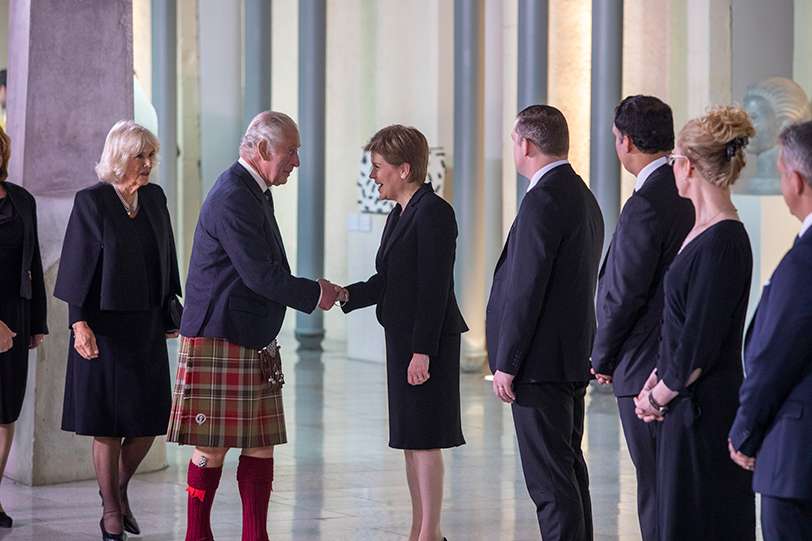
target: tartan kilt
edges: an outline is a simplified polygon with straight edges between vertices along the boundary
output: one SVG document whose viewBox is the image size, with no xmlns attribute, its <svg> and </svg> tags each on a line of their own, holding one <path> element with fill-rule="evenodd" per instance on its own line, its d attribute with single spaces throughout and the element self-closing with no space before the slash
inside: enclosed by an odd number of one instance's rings
<svg viewBox="0 0 812 541">
<path fill-rule="evenodd" d="M 201 337 L 190 338 L 182 336 L 181 341 L 177 374 L 166 441 L 203 447 L 234 448 L 264 447 L 286 443 L 287 439 L 281 390 L 272 391 L 262 377 L 259 352 L 233 344 L 224 339 Z"/>
</svg>

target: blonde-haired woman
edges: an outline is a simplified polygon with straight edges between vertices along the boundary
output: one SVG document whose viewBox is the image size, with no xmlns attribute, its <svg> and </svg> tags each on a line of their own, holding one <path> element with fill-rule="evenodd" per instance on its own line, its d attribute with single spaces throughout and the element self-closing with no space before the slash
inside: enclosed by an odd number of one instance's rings
<svg viewBox="0 0 812 541">
<path fill-rule="evenodd" d="M 65 237 L 54 295 L 69 304 L 69 321 L 73 332 L 70 344 L 61 429 L 93 437 L 93 460 L 103 502 L 102 535 L 105 540 L 126 540 L 125 530 L 137 534 L 141 532 L 129 506 L 127 485 L 157 436 L 165 434 L 171 405 L 170 379 L 166 340 L 178 335 L 169 307 L 181 290 L 172 230 L 165 195 L 159 186 L 149 183 L 150 172 L 157 162 L 159 142 L 149 130 L 131 121 L 118 121 L 108 134 L 101 160 L 95 168 L 100 182 L 77 193 Z"/>
<path fill-rule="evenodd" d="M 665 277 L 665 304 L 658 364 L 635 402 L 638 416 L 646 421 L 662 420 L 657 460 L 659 540 L 751 540 L 755 538 L 755 506 L 751 474 L 729 460 L 727 436 L 738 406 L 738 390 L 742 381 L 742 338 L 752 271 L 752 254 L 748 236 L 731 201 L 730 189 L 745 166 L 744 147 L 756 131 L 742 108 L 717 106 L 708 110 L 706 116 L 689 121 L 679 134 L 671 161 L 680 195 L 692 201 L 696 212 L 695 224 Z"/>
<path fill-rule="evenodd" d="M 22 187 L 6 181 L 8 174 L 7 168 L 10 155 L 10 139 L 0 127 L 0 481 L 3 475 L 14 436 L 15 423 L 20 414 L 24 399 L 28 372 L 28 351 L 38 346 L 47 330 L 46 317 L 46 297 L 38 237 L 36 203 L 34 197 Z M 0 528 L 10 528 L 13 522 L 0 504 Z"/>
</svg>

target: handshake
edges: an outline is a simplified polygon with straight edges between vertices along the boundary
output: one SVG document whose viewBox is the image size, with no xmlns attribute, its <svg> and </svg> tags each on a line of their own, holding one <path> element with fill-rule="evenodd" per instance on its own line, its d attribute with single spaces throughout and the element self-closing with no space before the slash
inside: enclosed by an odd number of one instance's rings
<svg viewBox="0 0 812 541">
<path fill-rule="evenodd" d="M 349 296 L 347 290 L 322 278 L 317 280 L 321 288 L 321 299 L 318 305 L 321 309 L 326 311 L 331 309 L 334 304 L 338 303 L 342 305 L 348 302 Z"/>
</svg>

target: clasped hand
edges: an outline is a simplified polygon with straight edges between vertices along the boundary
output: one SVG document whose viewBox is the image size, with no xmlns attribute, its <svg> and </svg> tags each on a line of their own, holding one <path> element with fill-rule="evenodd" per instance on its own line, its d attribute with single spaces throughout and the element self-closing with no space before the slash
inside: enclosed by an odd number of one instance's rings
<svg viewBox="0 0 812 541">
<path fill-rule="evenodd" d="M 318 305 L 318 307 L 325 311 L 329 311 L 336 302 L 344 304 L 348 301 L 348 294 L 347 290 L 322 278 L 317 280 L 321 288 L 321 299 Z"/>
</svg>

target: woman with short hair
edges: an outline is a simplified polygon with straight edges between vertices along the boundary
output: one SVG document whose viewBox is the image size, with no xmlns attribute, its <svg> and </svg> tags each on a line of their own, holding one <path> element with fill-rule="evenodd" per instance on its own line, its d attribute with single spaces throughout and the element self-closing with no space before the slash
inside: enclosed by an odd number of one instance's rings
<svg viewBox="0 0 812 541">
<path fill-rule="evenodd" d="M 72 328 L 65 389 L 62 429 L 93 437 L 93 459 L 104 507 L 101 525 L 103 540 L 126 540 L 125 530 L 136 535 L 141 531 L 131 511 L 127 493 L 128 483 L 151 446 L 155 436 L 165 434 L 171 405 L 170 378 L 166 339 L 176 337 L 179 322 L 175 321 L 169 308 L 181 291 L 174 240 L 165 196 L 159 185 L 149 183 L 150 174 L 158 159 L 159 141 L 150 131 L 130 120 L 116 123 L 107 136 L 101 159 L 95 168 L 100 182 L 77 192 L 64 241 L 54 296 L 69 304 L 69 322 Z"/>
<path fill-rule="evenodd" d="M 430 183 L 425 183 L 429 152 L 427 140 L 417 129 L 394 124 L 378 131 L 364 148 L 371 153 L 372 169 L 370 176 L 378 186 L 379 198 L 397 202 L 388 218 L 376 260 L 377 273 L 366 281 L 347 286 L 340 295 L 345 313 L 377 303 L 377 318 L 385 330 L 388 383 L 390 447 L 404 450 L 408 483 L 412 502 L 413 517 L 409 541 L 443 541 L 440 524 L 443 489 L 444 466 L 441 449 L 465 444 L 461 427 L 459 379 L 461 333 L 468 330 L 455 298 L 453 276 L 457 230 L 453 208 L 434 192 Z"/>
</svg>

